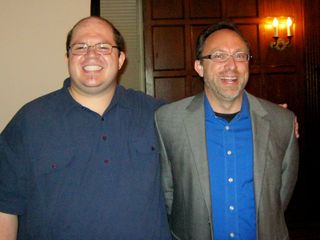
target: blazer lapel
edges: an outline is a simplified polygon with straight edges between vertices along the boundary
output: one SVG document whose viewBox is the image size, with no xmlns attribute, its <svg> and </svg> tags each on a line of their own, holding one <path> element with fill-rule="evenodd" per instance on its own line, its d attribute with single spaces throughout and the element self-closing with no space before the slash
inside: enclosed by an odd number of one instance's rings
<svg viewBox="0 0 320 240">
<path fill-rule="evenodd" d="M 206 136 L 205 129 L 204 108 L 203 104 L 204 100 L 204 93 L 196 95 L 190 104 L 186 109 L 187 113 L 184 122 L 186 129 L 191 148 L 194 158 L 193 157 L 194 162 L 204 198 L 206 204 L 208 209 L 209 215 L 211 218 L 211 201 L 209 179 L 209 174 L 207 158 L 206 140 L 205 137 Z"/>
<path fill-rule="evenodd" d="M 248 98 L 250 107 L 250 111 L 252 124 L 253 144 L 254 148 L 254 184 L 255 190 L 256 208 L 258 212 L 261 196 L 262 190 L 266 159 L 266 152 L 269 135 L 270 127 L 270 123 L 265 117 L 267 113 L 263 108 L 261 104 L 258 102 L 256 98 L 249 94 L 248 93 Z"/>
</svg>

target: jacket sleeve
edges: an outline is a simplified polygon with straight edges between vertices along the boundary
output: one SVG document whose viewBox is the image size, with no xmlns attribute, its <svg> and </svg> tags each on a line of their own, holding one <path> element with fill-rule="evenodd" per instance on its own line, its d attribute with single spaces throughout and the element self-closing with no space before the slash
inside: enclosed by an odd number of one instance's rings
<svg viewBox="0 0 320 240">
<path fill-rule="evenodd" d="M 298 175 L 299 157 L 299 153 L 298 140 L 295 135 L 294 130 L 294 123 L 292 126 L 292 130 L 289 143 L 285 152 L 284 158 L 282 166 L 282 181 L 280 195 L 283 209 L 285 210 L 287 207 L 291 198 L 292 194 L 294 190 Z M 293 118 L 292 120 L 292 124 L 294 122 Z"/>
<path fill-rule="evenodd" d="M 161 181 L 164 194 L 167 211 L 167 214 L 170 215 L 171 213 L 173 198 L 173 189 L 172 168 L 170 160 L 167 155 L 166 148 L 163 137 L 163 130 L 161 126 L 161 120 L 160 122 L 157 116 L 157 112 L 156 111 L 155 118 L 155 122 L 158 135 L 160 148 L 161 166 Z"/>
</svg>

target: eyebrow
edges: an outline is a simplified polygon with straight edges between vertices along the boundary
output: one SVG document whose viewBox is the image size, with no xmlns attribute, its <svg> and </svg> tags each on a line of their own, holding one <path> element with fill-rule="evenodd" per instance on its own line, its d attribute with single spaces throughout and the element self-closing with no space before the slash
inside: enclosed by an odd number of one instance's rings
<svg viewBox="0 0 320 240">
<path fill-rule="evenodd" d="M 226 50 L 220 48 L 216 48 L 209 51 L 210 54 L 217 52 L 229 53 L 229 52 L 230 51 Z M 247 48 L 243 49 L 244 48 L 239 48 L 235 50 L 230 53 L 242 52 L 248 52 L 248 49 Z"/>
</svg>

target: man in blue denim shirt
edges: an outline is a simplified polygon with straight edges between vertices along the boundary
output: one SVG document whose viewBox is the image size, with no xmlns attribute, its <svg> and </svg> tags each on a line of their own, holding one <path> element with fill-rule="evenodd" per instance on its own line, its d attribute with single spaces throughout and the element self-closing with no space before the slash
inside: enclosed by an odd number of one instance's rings
<svg viewBox="0 0 320 240">
<path fill-rule="evenodd" d="M 103 18 L 89 17 L 79 21 L 69 32 L 66 43 L 68 68 L 71 77 L 65 80 L 63 88 L 30 102 L 21 108 L 1 134 L 0 145 L 0 239 L 109 239 L 124 239 L 158 240 L 171 239 L 168 227 L 160 183 L 158 145 L 153 120 L 154 111 L 162 104 L 158 101 L 141 93 L 131 90 L 127 90 L 117 84 L 117 75 L 125 60 L 123 37 L 112 24 Z"/>
</svg>

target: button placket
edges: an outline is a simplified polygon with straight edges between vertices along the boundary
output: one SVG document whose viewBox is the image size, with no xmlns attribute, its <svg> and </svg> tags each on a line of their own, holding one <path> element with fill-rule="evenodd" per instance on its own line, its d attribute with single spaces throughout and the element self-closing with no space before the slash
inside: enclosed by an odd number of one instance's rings
<svg viewBox="0 0 320 240">
<path fill-rule="evenodd" d="M 235 218 L 236 208 L 235 204 L 236 202 L 236 186 L 234 180 L 235 182 L 234 176 L 235 178 L 235 158 L 233 150 L 234 150 L 234 134 L 232 130 L 231 132 L 231 126 L 229 125 L 225 125 L 224 127 L 225 143 L 224 148 L 225 146 L 225 155 L 227 175 L 227 179 L 228 185 L 227 184 L 228 197 L 227 197 L 225 205 L 227 217 L 230 224 L 227 228 L 226 231 L 227 229 L 228 238 L 233 239 L 237 236 L 235 234 L 236 228 L 236 222 L 237 222 Z"/>
</svg>

